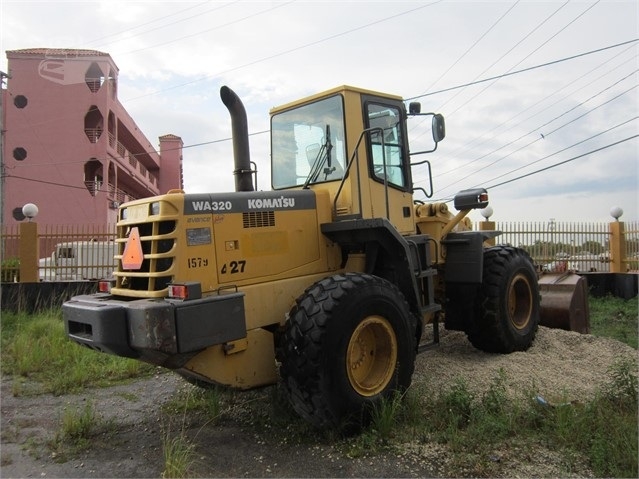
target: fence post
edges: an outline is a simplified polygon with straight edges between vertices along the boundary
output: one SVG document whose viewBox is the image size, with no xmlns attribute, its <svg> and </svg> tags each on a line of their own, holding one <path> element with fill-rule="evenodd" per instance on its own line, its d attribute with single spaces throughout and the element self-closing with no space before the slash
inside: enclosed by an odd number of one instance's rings
<svg viewBox="0 0 639 479">
<path fill-rule="evenodd" d="M 19 234 L 20 279 L 20 282 L 39 282 L 39 254 L 38 227 L 37 223 L 29 221 L 20 223 Z"/>
<path fill-rule="evenodd" d="M 626 272 L 625 263 L 626 252 L 625 233 L 625 223 L 617 220 L 610 223 L 610 272 L 618 273 L 622 273 Z"/>
<path fill-rule="evenodd" d="M 479 231 L 494 231 L 496 226 L 494 221 L 490 221 L 490 218 L 493 214 L 493 208 L 489 205 L 480 211 L 481 215 L 486 219 L 483 222 L 479 223 Z M 494 237 L 486 240 L 483 242 L 488 246 L 495 246 L 496 241 Z"/>
<path fill-rule="evenodd" d="M 495 222 L 487 219 L 479 223 L 479 227 L 480 231 L 494 231 L 495 229 Z M 488 239 L 483 242 L 490 246 L 494 246 L 496 241 L 494 237 L 489 239 Z"/>
</svg>

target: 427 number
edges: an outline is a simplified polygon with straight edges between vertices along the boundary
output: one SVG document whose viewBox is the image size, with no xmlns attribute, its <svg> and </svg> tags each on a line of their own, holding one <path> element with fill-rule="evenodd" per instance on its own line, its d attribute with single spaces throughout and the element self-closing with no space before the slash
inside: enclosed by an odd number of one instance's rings
<svg viewBox="0 0 639 479">
<path fill-rule="evenodd" d="M 232 261 L 228 264 L 224 264 L 221 270 L 221 274 L 225 274 L 228 273 L 233 274 L 242 273 L 245 271 L 246 261 L 244 260 L 240 260 L 238 261 Z"/>
</svg>

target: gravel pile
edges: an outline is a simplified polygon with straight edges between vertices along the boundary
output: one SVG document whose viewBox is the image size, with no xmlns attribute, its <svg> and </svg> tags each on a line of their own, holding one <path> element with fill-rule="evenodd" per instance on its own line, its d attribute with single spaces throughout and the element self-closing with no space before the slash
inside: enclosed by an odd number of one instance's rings
<svg viewBox="0 0 639 479">
<path fill-rule="evenodd" d="M 456 378 L 462 377 L 469 389 L 479 395 L 486 391 L 502 371 L 506 378 L 507 391 L 512 398 L 533 391 L 549 400 L 583 400 L 590 397 L 605 383 L 610 380 L 609 367 L 622 358 L 638 359 L 638 351 L 616 340 L 555 329 L 540 327 L 533 345 L 527 352 L 517 352 L 505 355 L 485 353 L 474 348 L 467 339 L 464 333 L 455 331 L 442 331 L 439 347 L 418 355 L 414 382 L 423 384 L 434 393 L 447 390 Z"/>
</svg>

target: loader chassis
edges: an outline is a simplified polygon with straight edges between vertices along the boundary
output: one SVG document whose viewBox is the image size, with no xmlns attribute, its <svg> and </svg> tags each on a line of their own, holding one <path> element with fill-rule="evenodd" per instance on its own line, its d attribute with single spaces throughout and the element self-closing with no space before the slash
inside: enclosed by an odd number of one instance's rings
<svg viewBox="0 0 639 479">
<path fill-rule="evenodd" d="M 296 412 L 320 428 L 365 422 L 374 404 L 409 386 L 424 327 L 432 323 L 436 339 L 439 318 L 444 315 L 447 328 L 464 330 L 475 347 L 500 353 L 526 349 L 533 341 L 539 319 L 539 296 L 533 264 L 523 250 L 507 247 L 484 248 L 485 242 L 499 233 L 466 231 L 465 214 L 489 203 L 484 189 L 465 190 L 455 198 L 456 217 L 449 213 L 445 204 L 414 204 L 406 122 L 408 116 L 401 97 L 344 86 L 271 110 L 273 191 L 254 191 L 245 111 L 238 97 L 225 86 L 220 94 L 232 117 L 236 191 L 232 193 L 188 194 L 178 191 L 121 205 L 119 211 L 115 282 L 108 292 L 74 297 L 63 305 L 66 332 L 73 341 L 103 352 L 135 358 L 172 369 L 196 384 L 211 383 L 246 389 L 282 381 Z M 438 114 L 432 118 L 435 143 L 444 137 L 443 119 Z"/>
</svg>

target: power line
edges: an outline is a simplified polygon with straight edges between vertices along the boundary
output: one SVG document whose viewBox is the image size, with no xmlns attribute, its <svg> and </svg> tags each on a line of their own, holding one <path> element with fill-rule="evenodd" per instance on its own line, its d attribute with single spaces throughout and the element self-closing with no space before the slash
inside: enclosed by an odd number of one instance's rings
<svg viewBox="0 0 639 479">
<path fill-rule="evenodd" d="M 431 85 L 426 91 L 430 90 L 430 88 L 443 78 L 453 68 L 485 38 L 510 12 L 514 9 L 517 4 L 519 4 L 520 0 L 518 0 L 487 29 L 468 49 L 449 66 L 447 70 L 440 75 Z"/>
<path fill-rule="evenodd" d="M 212 0 L 206 0 L 178 11 L 153 19 L 130 28 L 125 29 L 85 42 L 84 45 L 90 45 L 106 39 L 112 37 L 131 31 L 139 29 L 142 27 L 158 22 L 167 18 L 174 17 L 182 13 L 193 9 L 210 2 Z M 224 8 L 241 0 L 235 0 L 227 4 L 199 13 L 195 15 L 171 22 L 167 24 L 158 26 L 148 30 L 135 34 L 134 36 L 145 34 L 155 30 L 176 24 L 204 14 L 206 13 Z M 122 39 L 99 44 L 98 43 L 98 48 L 104 45 L 108 45 L 122 41 Z"/>
<path fill-rule="evenodd" d="M 261 11 L 252 13 L 251 14 L 236 20 L 232 21 L 210 28 L 197 32 L 196 32 L 180 37 L 157 44 L 118 54 L 120 55 L 127 55 L 154 48 L 177 42 L 178 41 L 190 38 L 215 30 L 238 23 L 243 21 L 286 6 L 294 2 L 294 0 L 287 1 L 289 2 L 276 5 Z"/>
<path fill-rule="evenodd" d="M 194 80 L 155 91 L 128 99 L 126 100 L 129 101 L 154 95 L 163 92 L 172 90 L 210 79 L 251 66 L 297 51 L 329 41 L 372 26 L 412 13 L 416 11 L 442 2 L 444 0 L 435 0 L 430 3 L 423 5 L 392 15 L 329 36 L 270 55 L 214 74 L 204 76 Z"/>
<path fill-rule="evenodd" d="M 534 175 L 557 167 L 576 160 L 621 144 L 625 142 L 639 137 L 639 134 L 637 134 L 604 146 L 559 162 L 523 175 L 498 183 L 485 187 L 487 190 L 496 188 Z M 446 198 L 436 199 L 432 201 L 447 202 L 453 201 L 452 197 L 444 197 Z"/>
<path fill-rule="evenodd" d="M 615 48 L 632 43 L 638 42 L 639 38 L 633 39 L 605 47 L 578 54 L 549 62 L 533 66 L 523 69 L 511 72 L 507 72 L 503 74 L 451 87 L 433 92 L 411 97 L 405 98 L 404 101 L 409 101 L 446 92 L 494 80 L 526 72 L 560 63 Z"/>
<path fill-rule="evenodd" d="M 81 190 L 86 190 L 86 187 L 77 186 L 73 185 L 58 183 L 50 181 L 33 179 L 34 178 L 28 178 L 15 175 L 6 174 L 1 177 L 4 178 L 10 178 L 33 182 L 42 184 L 46 184 L 56 186 Z M 96 190 L 99 191 L 105 191 L 103 190 Z"/>
<path fill-rule="evenodd" d="M 607 129 L 592 136 L 573 144 L 569 146 L 544 157 L 538 159 L 527 164 L 492 178 L 492 180 L 498 179 L 516 172 L 547 159 L 564 152 L 574 147 L 582 144 L 588 141 L 605 134 L 611 131 L 627 124 L 638 119 L 639 117 L 636 116 L 632 118 Z"/>
<path fill-rule="evenodd" d="M 582 106 L 591 100 L 601 95 L 615 86 L 633 75 L 639 70 L 636 70 L 611 85 L 552 119 L 515 139 L 479 157 L 446 172 L 446 174 L 465 168 L 471 164 L 481 160 L 513 144 L 546 126 Z M 595 107 L 550 131 L 543 135 L 544 138 L 549 136 L 589 114 L 619 98 L 639 86 L 635 85 Z M 499 162 L 541 140 L 540 136 L 506 155 L 499 158 L 488 164 L 481 167 L 483 169 L 491 166 Z M 466 179 L 476 173 L 475 171 L 457 179 L 441 189 L 445 189 Z"/>
<path fill-rule="evenodd" d="M 491 189 L 511 183 L 551 169 L 565 164 L 587 156 L 604 150 L 618 145 L 625 142 L 639 137 L 639 134 L 637 134 L 599 148 L 554 164 L 534 171 L 509 180 L 486 187 L 487 189 Z"/>
<path fill-rule="evenodd" d="M 586 84 L 573 90 L 562 98 L 553 102 L 548 106 L 534 114 L 516 123 L 511 123 L 515 118 L 545 102 L 550 102 L 551 98 L 567 88 L 574 85 L 577 81 L 582 79 L 594 72 L 634 47 L 630 45 L 614 56 L 575 79 L 568 80 L 564 86 L 552 93 L 544 96 L 540 100 L 485 132 L 459 147 L 454 151 L 449 154 L 453 157 L 464 151 L 470 150 L 474 143 L 488 134 L 497 130 L 502 134 L 515 128 L 523 123 L 524 121 L 529 120 L 547 110 L 555 107 L 562 101 L 581 90 L 593 84 L 607 75 L 622 67 L 627 63 L 636 59 L 637 55 L 630 59 L 625 61 Z M 495 139 L 498 135 L 494 135 L 486 139 L 473 146 L 475 147 L 480 146 L 491 139 Z M 445 172 L 436 174 L 437 178 L 458 170 L 453 168 Z M 500 128 L 508 123 L 510 126 L 502 131 Z"/>
<path fill-rule="evenodd" d="M 558 31 L 527 55 L 509 69 L 508 72 L 512 71 L 516 67 L 522 63 L 527 59 L 546 45 L 553 39 L 576 21 L 601 1 L 598 0 L 564 26 Z M 499 79 L 494 80 L 494 81 L 454 110 L 446 115 L 449 117 L 459 111 L 464 106 L 478 97 L 495 84 Z M 504 56 L 511 51 L 522 42 L 538 28 L 544 24 L 569 2 L 566 2 L 550 16 L 545 19 L 538 27 L 533 30 L 516 45 L 507 52 Z M 487 68 L 482 74 L 486 72 Z"/>
<path fill-rule="evenodd" d="M 568 4 L 570 0 L 568 0 L 560 6 L 542 21 L 538 24 L 514 45 L 480 73 L 475 76 L 472 81 L 476 80 L 498 63 L 533 34 L 535 32 L 549 21 L 554 16 Z M 459 109 L 480 95 L 494 84 L 494 82 L 465 102 L 459 107 L 451 113 L 447 113 L 446 117 L 450 118 L 452 114 L 456 113 Z M 445 101 L 438 109 L 440 111 L 451 101 L 463 92 L 461 88 L 457 93 Z M 508 71 L 510 71 L 531 55 L 529 54 L 520 61 L 517 65 L 513 65 Z M 419 138 L 425 134 L 425 132 L 420 135 L 416 138 Z M 418 123 L 421 125 L 425 119 Z M 451 69 L 449 68 L 446 73 Z"/>
<path fill-rule="evenodd" d="M 618 95 L 593 108 L 573 119 L 563 124 L 546 134 L 544 137 L 554 133 L 559 130 L 580 119 L 611 102 L 619 98 L 637 87 L 639 85 L 635 85 Z M 536 138 L 536 139 L 504 156 L 501 157 L 482 167 L 484 169 L 494 165 L 499 162 L 507 158 L 513 154 L 520 151 L 536 142 L 541 140 L 543 138 Z M 442 188 L 443 190 L 468 178 L 476 174 L 476 171 L 458 179 Z M 531 133 L 528 133 L 513 141 L 517 141 Z M 550 123 L 561 116 L 563 116 L 563 114 L 558 117 L 546 123 L 544 126 Z M 509 145 L 504 145 L 499 149 L 503 148 Z"/>
</svg>

